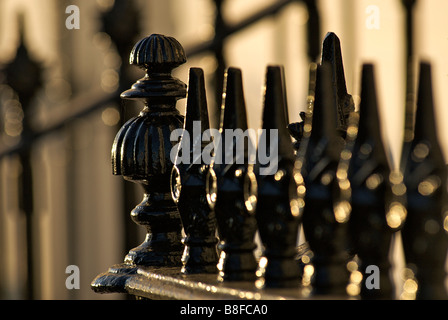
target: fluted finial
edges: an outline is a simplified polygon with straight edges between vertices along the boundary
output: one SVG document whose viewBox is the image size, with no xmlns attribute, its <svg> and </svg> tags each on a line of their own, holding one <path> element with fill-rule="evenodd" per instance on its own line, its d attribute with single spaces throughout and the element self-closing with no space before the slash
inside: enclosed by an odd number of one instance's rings
<svg viewBox="0 0 448 320">
<path fill-rule="evenodd" d="M 334 89 L 333 96 L 334 94 L 334 101 L 337 112 L 337 124 L 338 130 L 343 137 L 345 137 L 345 131 L 347 130 L 349 114 L 354 111 L 354 104 L 352 96 L 347 92 L 343 63 L 341 46 L 340 41 L 336 34 L 332 32 L 328 32 L 323 42 L 322 55 L 322 64 L 327 62 L 331 65 L 332 79 L 332 85 Z"/>
<path fill-rule="evenodd" d="M 176 206 L 171 197 L 170 189 L 171 173 L 173 166 L 171 151 L 177 141 L 171 141 L 171 132 L 183 127 L 183 119 L 176 107 L 176 100 L 186 97 L 186 85 L 179 80 L 172 77 L 170 73 L 173 68 L 185 61 L 185 56 L 179 43 L 173 38 L 160 35 L 152 35 L 143 39 L 136 44 L 131 55 L 131 63 L 146 69 L 147 74 L 133 85 L 131 89 L 120 94 L 123 99 L 141 99 L 145 105 L 139 115 L 129 120 L 120 130 L 117 134 L 112 148 L 112 166 L 114 175 L 122 175 L 125 179 L 139 183 L 143 186 L 145 193 L 144 200 L 131 212 L 132 220 L 147 227 L 149 236 L 141 246 L 130 251 L 125 260 L 132 264 L 144 265 L 180 264 L 181 246 L 180 242 L 181 224 Z M 159 233 L 168 235 L 164 241 L 154 235 Z M 172 239 L 178 239 L 178 243 Z"/>
<path fill-rule="evenodd" d="M 282 80 L 282 67 L 271 66 L 266 69 L 266 88 L 264 100 L 262 135 L 259 142 L 259 150 L 270 153 L 271 162 L 265 163 L 258 160 L 254 167 L 254 174 L 256 178 L 256 188 L 253 179 L 252 174 L 249 170 L 245 183 L 252 183 L 246 189 L 246 206 L 248 210 L 254 212 L 257 220 L 258 228 L 263 246 L 263 256 L 260 260 L 257 274 L 259 278 L 256 284 L 260 287 L 298 287 L 300 279 L 300 268 L 296 257 L 297 253 L 296 248 L 301 212 L 297 194 L 297 186 L 294 179 L 293 174 L 295 156 L 293 146 L 287 128 L 285 91 Z M 262 170 L 268 167 L 274 168 L 263 173 Z"/>
<path fill-rule="evenodd" d="M 247 129 L 246 110 L 243 89 L 241 70 L 234 68 L 228 68 L 225 79 L 225 91 L 221 111 L 221 142 L 218 146 L 218 153 L 221 153 L 221 159 L 215 157 L 210 167 L 207 183 L 207 199 L 210 205 L 215 211 L 220 241 L 221 256 L 218 265 L 219 273 L 218 280 L 223 281 L 255 280 L 257 264 L 254 254 L 256 246 L 254 239 L 257 228 L 255 217 L 248 212 L 244 203 L 244 181 L 248 166 L 249 146 L 244 142 L 242 149 L 234 139 L 227 139 L 226 130 L 238 130 L 235 135 L 240 135 Z"/>
<path fill-rule="evenodd" d="M 146 70 L 147 73 L 169 73 L 173 69 L 186 62 L 186 56 L 183 48 L 179 42 L 175 38 L 158 34 L 153 34 L 148 37 L 144 38 L 137 43 L 132 50 L 130 56 L 130 63 Z"/>
<path fill-rule="evenodd" d="M 405 289 L 402 297 L 406 299 L 447 299 L 448 295 L 444 283 L 446 277 L 445 264 L 448 248 L 448 223 L 447 166 L 437 136 L 435 110 L 433 98 L 432 85 L 431 65 L 425 62 L 420 64 L 420 69 L 414 137 L 405 165 L 404 177 L 407 193 L 407 216 L 402 231 L 403 246 L 408 270 L 407 274 L 413 274 L 406 282 L 414 282 L 415 289 L 412 293 Z"/>
<path fill-rule="evenodd" d="M 186 85 L 179 80 L 171 76 L 171 70 L 186 62 L 186 56 L 183 48 L 177 40 L 171 37 L 158 34 L 154 34 L 139 41 L 132 50 L 130 57 L 130 64 L 138 66 L 146 71 L 146 75 L 132 86 L 132 88 L 120 94 L 123 99 L 150 99 L 165 98 L 165 100 L 170 98 L 175 100 L 186 97 Z"/>
<path fill-rule="evenodd" d="M 336 216 L 333 211 L 336 172 L 341 153 L 345 142 L 336 129 L 336 119 L 334 87 L 332 83 L 332 70 L 328 63 L 324 62 L 317 70 L 316 83 L 316 94 L 313 112 L 311 135 L 307 144 L 301 171 L 306 186 L 305 205 L 303 213 L 303 227 L 305 236 L 314 255 L 313 262 L 315 272 L 313 285 L 313 290 L 315 294 L 331 293 L 336 294 L 345 294 L 348 277 L 346 266 L 349 255 L 346 250 L 347 240 L 347 220 L 343 217 Z"/>
<path fill-rule="evenodd" d="M 127 180 L 137 183 L 142 186 L 144 193 L 143 200 L 130 212 L 134 222 L 145 227 L 147 236 L 140 245 L 130 250 L 124 259 L 124 263 L 113 266 L 106 272 L 97 276 L 92 282 L 92 289 L 97 292 L 123 292 L 128 278 L 133 276 L 141 266 L 182 266 L 182 225 L 177 207 L 171 195 L 171 176 L 175 160 L 171 158 L 172 150 L 179 141 L 172 141 L 171 135 L 174 130 L 182 130 L 184 120 L 176 108 L 177 100 L 186 96 L 186 84 L 172 77 L 170 73 L 173 68 L 185 61 L 185 56 L 179 43 L 172 38 L 153 34 L 137 43 L 131 56 L 131 62 L 147 70 L 146 75 L 120 96 L 124 99 L 140 99 L 144 104 L 142 111 L 124 124 L 115 137 L 111 152 L 113 175 L 121 175 Z"/>
<path fill-rule="evenodd" d="M 216 236 L 216 223 L 214 211 L 208 205 L 206 199 L 206 176 L 209 165 L 203 161 L 201 154 L 203 150 L 202 143 L 202 135 L 209 127 L 209 122 L 203 70 L 199 68 L 190 68 L 186 111 L 183 136 L 179 146 L 179 151 L 183 153 L 179 159 L 179 153 L 172 174 L 171 186 L 173 199 L 177 204 L 185 234 L 183 241 L 185 247 L 182 259 L 183 266 L 181 271 L 186 274 L 201 273 L 217 273 L 218 256 L 216 246 L 218 240 Z"/>
</svg>

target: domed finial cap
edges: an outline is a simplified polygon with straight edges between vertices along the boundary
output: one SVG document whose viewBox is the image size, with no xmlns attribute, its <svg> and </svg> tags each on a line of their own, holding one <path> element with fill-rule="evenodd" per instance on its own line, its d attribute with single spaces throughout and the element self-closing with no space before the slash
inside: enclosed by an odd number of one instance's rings
<svg viewBox="0 0 448 320">
<path fill-rule="evenodd" d="M 171 37 L 158 34 L 152 34 L 151 36 L 144 38 L 137 43 L 132 50 L 130 56 L 130 63 L 139 67 L 146 71 L 146 76 L 139 80 L 128 90 L 121 94 L 121 98 L 126 99 L 162 99 L 165 101 L 176 99 L 185 98 L 186 94 L 186 84 L 170 75 L 173 69 L 186 62 L 186 56 L 183 48 L 177 40 Z"/>
<path fill-rule="evenodd" d="M 132 50 L 130 56 L 130 64 L 136 65 L 144 69 L 149 73 L 169 73 L 173 69 L 186 62 L 186 57 L 185 52 L 182 46 L 175 38 L 158 34 L 153 34 L 145 38 L 144 38 L 137 43 Z"/>
</svg>

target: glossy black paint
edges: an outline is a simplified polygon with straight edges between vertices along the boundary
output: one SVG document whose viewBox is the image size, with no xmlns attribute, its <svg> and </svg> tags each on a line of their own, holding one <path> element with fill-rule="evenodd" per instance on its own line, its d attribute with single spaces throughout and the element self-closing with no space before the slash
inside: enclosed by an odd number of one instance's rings
<svg viewBox="0 0 448 320">
<path fill-rule="evenodd" d="M 216 222 L 214 210 L 209 207 L 206 197 L 206 178 L 209 166 L 202 158 L 196 159 L 197 154 L 196 149 L 202 153 L 205 144 L 202 140 L 202 135 L 209 127 L 209 120 L 205 88 L 204 73 L 202 69 L 196 68 L 190 68 L 189 81 L 184 129 L 186 133 L 181 140 L 187 139 L 189 149 L 180 147 L 183 140 L 179 145 L 181 152 L 188 152 L 189 163 L 180 162 L 173 167 L 171 182 L 171 194 L 178 207 L 184 231 L 186 235 L 183 239 L 185 247 L 182 259 L 183 264 L 182 272 L 186 274 L 199 273 L 217 273 L 218 254 L 216 246 L 218 242 L 216 234 Z M 195 132 L 195 122 L 200 125 L 200 132 Z"/>
<path fill-rule="evenodd" d="M 402 230 L 403 245 L 407 266 L 413 272 L 418 285 L 416 299 L 447 299 L 448 297 L 444 281 L 446 277 L 445 265 L 448 249 L 448 214 L 447 177 L 447 166 L 439 143 L 433 97 L 431 64 L 422 61 L 420 65 L 417 105 L 417 110 L 415 116 L 414 136 L 404 165 L 404 180 L 407 192 L 407 218 Z"/>
<path fill-rule="evenodd" d="M 248 212 L 244 203 L 244 181 L 248 166 L 248 160 L 247 153 L 249 145 L 245 144 L 243 154 L 236 154 L 236 143 L 227 141 L 224 133 L 221 138 L 221 144 L 217 147 L 222 149 L 223 156 L 227 152 L 233 152 L 233 163 L 228 163 L 224 161 L 220 163 L 212 162 L 208 173 L 207 184 L 207 200 L 211 207 L 215 211 L 220 241 L 219 247 L 221 251 L 218 265 L 219 273 L 218 277 L 222 281 L 254 281 L 256 277 L 257 262 L 254 255 L 255 246 L 254 239 L 257 228 L 255 216 Z M 225 94 L 222 105 L 220 129 L 222 133 L 227 129 L 240 129 L 244 132 L 247 128 L 246 108 L 244 97 L 241 70 L 234 68 L 229 68 L 226 73 L 225 84 Z"/>
<path fill-rule="evenodd" d="M 112 158 L 113 174 L 122 175 L 125 179 L 138 183 L 143 186 L 144 194 L 143 201 L 132 210 L 131 217 L 136 223 L 144 226 L 147 230 L 146 240 L 139 246 L 131 250 L 125 258 L 126 263 L 138 265 L 180 265 L 182 252 L 181 237 L 181 223 L 177 207 L 172 199 L 170 189 L 171 171 L 173 167 L 170 156 L 171 150 L 174 146 L 175 142 L 170 141 L 171 132 L 183 127 L 183 118 L 176 108 L 176 100 L 186 97 L 186 85 L 179 80 L 171 76 L 171 70 L 186 61 L 185 55 L 182 47 L 174 38 L 154 34 L 139 41 L 134 47 L 131 53 L 130 63 L 146 70 L 146 75 L 135 83 L 130 89 L 121 94 L 122 99 L 138 99 L 144 101 L 144 107 L 138 116 L 131 119 L 123 126 L 117 134 L 112 149 Z"/>
<path fill-rule="evenodd" d="M 365 299 L 390 299 L 394 297 L 395 290 L 391 276 L 391 265 L 389 257 L 393 233 L 402 226 L 402 221 L 397 221 L 399 210 L 403 209 L 402 204 L 396 201 L 392 190 L 393 186 L 389 181 L 392 171 L 390 164 L 390 155 L 383 142 L 379 107 L 377 102 L 374 69 L 373 65 L 368 64 L 363 66 L 361 85 L 361 101 L 359 113 L 352 115 L 351 124 L 347 138 L 347 146 L 338 167 L 337 175 L 341 194 L 335 207 L 335 211 L 349 215 L 348 228 L 351 242 L 350 246 L 351 254 L 356 254 L 358 259 L 358 270 L 364 276 L 360 285 L 361 297 Z M 366 271 L 369 265 L 378 266 L 380 271 L 379 289 L 372 290 L 365 285 L 370 273 Z M 398 184 L 395 184 L 395 189 L 399 189 Z M 346 193 L 350 193 L 349 197 L 345 197 Z"/>
<path fill-rule="evenodd" d="M 287 109 L 283 81 L 283 71 L 281 67 L 269 66 L 266 73 L 266 90 L 264 99 L 263 123 L 262 128 L 265 135 L 266 149 L 277 156 L 271 163 L 261 164 L 258 160 L 253 169 L 253 174 L 256 178 L 256 189 L 253 185 L 247 187 L 246 202 L 255 214 L 263 247 L 262 256 L 259 263 L 258 276 L 261 280 L 257 283 L 261 287 L 273 288 L 298 287 L 301 279 L 301 274 L 298 260 L 296 260 L 299 229 L 301 218 L 300 204 L 297 193 L 297 185 L 293 176 L 295 156 L 289 133 L 287 129 Z M 275 160 L 278 166 L 269 174 L 261 174 L 261 169 L 265 169 L 274 164 Z M 272 129 L 277 131 L 277 139 L 271 140 Z M 254 184 L 253 178 L 249 174 L 245 182 Z"/>
<path fill-rule="evenodd" d="M 312 117 L 312 128 L 305 153 L 302 174 L 304 178 L 306 188 L 305 205 L 303 215 L 303 227 L 306 238 L 314 255 L 313 264 L 315 268 L 315 279 L 313 287 L 316 293 L 329 293 L 344 294 L 348 277 L 346 266 L 349 256 L 347 252 L 347 226 L 346 221 L 339 222 L 336 218 L 333 211 L 334 203 L 334 194 L 336 187 L 336 172 L 340 154 L 346 143 L 337 130 L 337 118 L 331 78 L 331 67 L 327 62 L 317 68 L 316 87 L 316 95 Z"/>
</svg>

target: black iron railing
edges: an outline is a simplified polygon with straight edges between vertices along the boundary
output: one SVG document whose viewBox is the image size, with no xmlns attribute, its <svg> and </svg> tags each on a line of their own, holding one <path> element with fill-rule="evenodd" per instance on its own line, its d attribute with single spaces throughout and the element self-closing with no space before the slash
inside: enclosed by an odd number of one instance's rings
<svg viewBox="0 0 448 320">
<path fill-rule="evenodd" d="M 17 154 L 21 156 L 21 204 L 31 227 L 33 206 L 29 150 L 39 138 L 57 132 L 75 120 L 86 116 L 120 97 L 141 100 L 143 104 L 140 114 L 121 124 L 112 149 L 113 173 L 141 185 L 144 191 L 144 200 L 131 211 L 132 220 L 146 228 L 147 234 L 141 245 L 129 251 L 124 260 L 93 280 L 92 289 L 98 293 L 121 292 L 145 298 L 210 299 L 293 299 L 322 297 L 380 299 L 396 298 L 395 282 L 390 276 L 389 245 L 397 231 L 401 231 L 408 271 L 407 287 L 403 292 L 404 298 L 447 299 L 444 265 L 447 251 L 448 218 L 446 212 L 446 167 L 435 133 L 430 64 L 422 62 L 418 70 L 413 70 L 413 9 L 416 1 L 402 1 L 406 12 L 406 66 L 407 73 L 404 139 L 400 170 L 393 169 L 382 141 L 376 94 L 374 65 L 364 65 L 362 71 L 360 111 L 355 113 L 352 97 L 346 90 L 340 42 L 335 34 L 329 33 L 322 42 L 317 1 L 304 1 L 308 11 L 307 53 L 310 64 L 308 107 L 299 123 L 289 123 L 283 69 L 279 66 L 267 66 L 263 110 L 263 126 L 268 144 L 252 158 L 248 144 L 223 138 L 210 163 L 202 159 L 192 165 L 175 164 L 171 156 L 181 144 L 171 138 L 173 130 L 185 128 L 181 143 L 189 140 L 191 149 L 181 149 L 193 162 L 196 150 L 204 151 L 207 145 L 187 136 L 195 121 L 201 123 L 201 135 L 209 128 L 248 130 L 241 70 L 227 66 L 223 51 L 227 38 L 299 0 L 281 0 L 234 25 L 227 24 L 221 12 L 226 1 L 216 1 L 215 34 L 212 40 L 184 50 L 177 40 L 161 35 L 152 35 L 139 41 L 131 54 L 131 63 L 145 70 L 146 75 L 134 84 L 127 72 L 128 64 L 121 64 L 119 90 L 110 94 L 71 101 L 85 107 L 39 130 L 32 129 L 26 107 L 39 83 L 14 82 L 10 76 L 7 81 L 19 95 L 24 113 L 23 131 L 17 144 L 0 151 L 0 159 Z M 115 27 L 115 22 L 125 18 L 135 22 L 138 12 L 129 1 L 117 1 L 103 19 L 104 30 L 111 36 L 123 61 L 127 60 L 133 36 L 139 32 L 135 23 L 122 24 L 125 30 Z M 187 58 L 204 52 L 214 53 L 218 66 L 211 80 L 205 79 L 201 68 L 190 68 L 188 86 L 171 76 L 172 69 L 185 62 Z M 33 241 L 28 241 L 28 298 L 33 298 Z M 219 110 L 208 110 L 204 81 L 211 81 L 214 85 L 212 95 Z M 216 162 L 217 151 L 232 151 L 235 156 L 230 163 Z M 264 174 L 267 165 L 260 156 L 264 150 L 275 161 L 275 171 Z M 175 108 L 176 101 L 188 97 L 185 119 Z M 260 259 L 254 256 L 255 235 L 258 231 L 262 248 Z M 16 60 L 24 57 L 32 70 L 40 71 L 23 53 L 18 52 Z M 297 247 L 300 226 L 307 241 Z M 414 91 L 413 84 L 416 74 L 420 77 L 418 91 Z M 28 227 L 27 238 L 32 239 L 32 228 Z M 136 206 L 127 198 L 125 207 Z"/>
<path fill-rule="evenodd" d="M 406 121 L 405 130 L 412 131 L 412 139 L 405 135 L 401 171 L 394 168 L 382 140 L 376 93 L 374 65 L 366 64 L 362 69 L 360 110 L 355 112 L 353 100 L 346 88 L 340 41 L 334 33 L 329 33 L 323 41 L 321 61 L 310 65 L 310 92 L 314 93 L 301 123 L 288 125 L 285 85 L 282 66 L 267 66 L 262 127 L 263 131 L 255 155 L 249 141 L 224 134 L 229 130 L 248 131 L 241 70 L 229 67 L 224 74 L 219 130 L 212 149 L 205 154 L 204 135 L 209 126 L 203 71 L 197 68 L 190 69 L 184 130 L 179 144 L 168 137 L 182 126 L 173 105 L 174 99 L 183 98 L 185 85 L 172 78 L 169 72 L 185 60 L 183 49 L 175 39 L 159 35 L 152 35 L 141 40 L 133 49 L 133 63 L 146 69 L 147 75 L 122 94 L 122 98 L 138 98 L 144 102 L 144 110 L 122 127 L 114 142 L 113 154 L 115 173 L 144 185 L 144 200 L 130 213 L 134 220 L 148 229 L 145 241 L 129 252 L 123 263 L 114 266 L 94 279 L 91 287 L 97 292 L 128 292 L 139 297 L 154 298 L 264 299 L 335 298 L 396 299 L 395 281 L 391 276 L 389 252 L 392 238 L 401 230 L 409 277 L 402 298 L 447 299 L 444 265 L 448 247 L 446 167 L 436 135 L 430 64 L 420 63 L 417 108 L 415 122 Z M 258 230 L 263 253 L 258 261 L 254 255 L 255 235 Z M 407 116 L 414 119 L 413 101 L 407 100 Z M 297 247 L 300 224 L 307 242 Z M 191 136 L 196 121 L 202 126 L 197 136 Z M 179 247 L 182 227 L 184 231 L 183 248 Z M 219 62 L 221 46 L 214 44 Z M 211 151 L 213 157 L 209 163 L 205 160 Z M 178 157 L 168 159 L 174 150 Z M 218 12 L 218 26 L 223 24 Z M 406 8 L 411 11 L 411 4 L 406 2 Z M 263 156 L 272 157 L 265 163 Z M 415 73 L 408 69 L 409 77 Z M 291 143 L 291 135 L 297 139 Z M 224 163 L 222 157 L 229 154 Z"/>
</svg>

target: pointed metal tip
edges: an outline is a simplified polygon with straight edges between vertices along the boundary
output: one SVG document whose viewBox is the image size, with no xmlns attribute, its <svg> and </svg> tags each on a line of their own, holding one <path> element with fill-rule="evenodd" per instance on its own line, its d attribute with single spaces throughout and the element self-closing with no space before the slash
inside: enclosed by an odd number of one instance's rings
<svg viewBox="0 0 448 320">
<path fill-rule="evenodd" d="M 335 107 L 333 90 L 331 72 L 331 65 L 327 62 L 323 62 L 322 65 L 319 65 L 316 72 L 316 81 L 315 98 L 312 119 L 312 124 L 311 139 L 326 137 L 328 138 L 336 134 L 337 123 L 337 119 Z"/>
<path fill-rule="evenodd" d="M 386 149 L 384 145 L 382 136 L 380 115 L 376 89 L 375 76 L 375 67 L 371 64 L 364 64 L 362 68 L 361 91 L 361 100 L 360 107 L 357 139 L 362 144 L 367 141 L 367 143 L 372 144 L 373 150 L 377 163 L 388 165 L 388 158 L 386 154 Z"/>
<path fill-rule="evenodd" d="M 364 64 L 362 68 L 361 91 L 360 114 L 359 131 L 358 135 L 366 134 L 367 135 L 374 135 L 378 140 L 381 136 L 380 121 L 377 97 L 374 70 L 374 66 L 371 64 Z"/>
<path fill-rule="evenodd" d="M 365 106 L 369 105 L 370 106 L 372 105 L 376 107 L 377 103 L 377 99 L 375 82 L 374 75 L 374 66 L 371 64 L 365 64 L 362 66 L 361 87 L 361 104 Z M 363 112 L 365 108 L 360 111 Z"/>
<path fill-rule="evenodd" d="M 322 62 L 327 61 L 334 63 L 336 57 L 342 61 L 341 45 L 339 37 L 333 32 L 328 32 L 325 37 L 323 41 L 322 52 Z"/>
<path fill-rule="evenodd" d="M 268 66 L 266 71 L 264 104 L 263 113 L 263 121 L 262 128 L 265 130 L 277 130 L 278 134 L 278 154 L 283 157 L 293 157 L 294 152 L 290 134 L 288 130 L 287 115 L 287 108 L 285 99 L 284 76 L 283 70 L 281 66 Z M 270 132 L 265 133 L 270 135 Z"/>
<path fill-rule="evenodd" d="M 327 62 L 331 64 L 332 68 L 333 77 L 333 81 L 337 87 L 338 91 L 337 93 L 340 98 L 347 94 L 345 76 L 343 64 L 342 53 L 341 45 L 340 40 L 336 34 L 332 32 L 328 32 L 323 42 L 322 53 L 322 59 L 321 63 Z"/>
<path fill-rule="evenodd" d="M 338 41 L 339 43 L 339 39 L 337 35 L 336 34 L 336 33 L 330 31 L 329 33 L 328 31 L 324 38 L 324 43 L 330 41 Z"/>
<path fill-rule="evenodd" d="M 430 140 L 437 139 L 435 114 L 434 109 L 435 109 L 433 97 L 432 74 L 431 65 L 426 62 L 420 62 L 420 70 L 418 88 L 417 107 L 415 121 L 414 139 L 425 139 Z"/>
<path fill-rule="evenodd" d="M 191 68 L 189 72 L 189 80 L 187 96 L 186 110 L 185 123 L 184 127 L 191 135 L 193 131 L 193 124 L 196 120 L 201 122 L 201 132 L 203 132 L 209 128 L 209 124 L 206 93 L 205 88 L 204 71 L 200 68 Z"/>
<path fill-rule="evenodd" d="M 221 115 L 220 128 L 225 129 L 229 128 L 234 129 L 238 128 L 244 131 L 248 128 L 247 122 L 246 109 L 243 88 L 242 73 L 240 69 L 237 68 L 229 67 L 225 75 L 224 86 L 223 100 L 221 108 Z"/>
<path fill-rule="evenodd" d="M 432 70 L 431 65 L 427 62 L 421 62 L 420 65 L 419 86 L 418 89 L 418 98 L 417 102 L 420 106 L 420 104 L 430 105 L 432 108 L 434 105 L 433 99 L 432 78 Z"/>
<path fill-rule="evenodd" d="M 266 71 L 264 104 L 263 119 L 263 129 L 274 129 L 285 128 L 287 127 L 286 114 L 287 113 L 283 83 L 283 73 L 281 67 L 277 66 L 268 66 Z"/>
<path fill-rule="evenodd" d="M 341 44 L 339 39 L 335 33 L 328 32 L 323 42 L 322 55 L 322 63 L 327 62 L 331 65 L 332 71 L 332 82 L 335 89 L 335 94 L 337 98 L 337 105 L 338 127 L 341 131 L 345 131 L 347 128 L 347 123 L 350 113 L 354 111 L 354 103 L 350 94 L 348 94 L 346 84 L 342 55 Z"/>
</svg>

